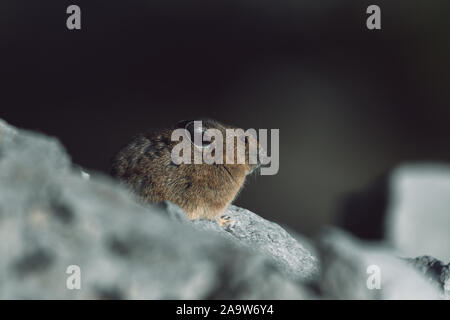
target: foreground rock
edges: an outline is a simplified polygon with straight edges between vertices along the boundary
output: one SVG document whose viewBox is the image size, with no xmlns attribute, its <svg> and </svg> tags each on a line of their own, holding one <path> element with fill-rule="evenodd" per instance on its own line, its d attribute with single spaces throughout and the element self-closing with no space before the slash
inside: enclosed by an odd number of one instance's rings
<svg viewBox="0 0 450 320">
<path fill-rule="evenodd" d="M 318 270 L 318 264 L 317 259 L 296 240 L 278 225 L 262 218 L 248 210 L 231 205 L 225 214 L 230 217 L 231 222 L 223 228 L 216 223 L 204 220 L 200 221 L 193 221 L 197 226 L 205 230 L 213 230 L 235 242 L 237 244 L 246 247 L 255 252 L 260 252 L 267 256 L 272 258 L 274 263 L 282 270 L 293 278 L 301 280 L 311 280 L 315 278 Z"/>
<path fill-rule="evenodd" d="M 443 298 L 443 289 L 448 283 L 448 266 L 431 258 L 400 259 L 397 253 L 379 244 L 366 244 L 336 230 L 329 230 L 313 244 L 298 236 L 293 237 L 279 226 L 239 207 L 230 206 L 226 212 L 231 222 L 223 228 L 214 221 L 199 220 L 191 222 L 180 208 L 168 202 L 152 206 L 142 206 L 123 188 L 110 178 L 100 175 L 87 176 L 74 169 L 71 161 L 58 141 L 38 134 L 15 129 L 0 120 L 0 299 L 311 299 L 316 298 L 357 299 L 428 299 Z M 66 285 L 73 275 L 66 273 L 68 267 L 76 265 L 81 269 L 81 290 L 69 290 Z M 371 288 L 367 271 L 370 266 L 380 268 L 380 288 Z M 322 263 L 309 250 L 311 244 L 318 253 Z"/>
<path fill-rule="evenodd" d="M 16 130 L 0 121 L 0 299 L 82 299 L 105 298 L 142 299 L 299 299 L 311 297 L 302 282 L 313 280 L 318 270 L 317 260 L 280 227 L 261 218 L 248 211 L 232 206 L 229 213 L 234 221 L 226 232 L 214 222 L 199 221 L 194 224 L 184 222 L 184 215 L 173 205 L 146 207 L 140 206 L 127 191 L 106 177 L 94 176 L 89 180 L 83 179 L 79 173 L 71 169 L 71 162 L 58 141 L 33 133 Z M 81 268 L 82 290 L 70 290 L 66 288 L 67 267 L 74 264 Z"/>
</svg>

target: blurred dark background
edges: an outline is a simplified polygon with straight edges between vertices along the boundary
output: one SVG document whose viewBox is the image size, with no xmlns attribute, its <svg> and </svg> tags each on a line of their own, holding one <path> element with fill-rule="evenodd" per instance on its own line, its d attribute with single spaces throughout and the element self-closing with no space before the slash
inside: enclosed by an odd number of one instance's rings
<svg viewBox="0 0 450 320">
<path fill-rule="evenodd" d="M 247 0 L 140 0 L 116 1 L 76 0 L 72 1 L 52 0 L 39 1 L 1 0 L 0 5 L 0 117 L 12 124 L 58 137 L 66 147 L 76 164 L 107 173 L 110 157 L 135 133 L 151 128 L 167 126 L 181 119 L 207 116 L 244 128 L 280 128 L 280 171 L 276 176 L 253 176 L 236 203 L 272 220 L 286 224 L 306 234 L 312 233 L 321 225 L 333 221 L 341 201 L 345 195 L 365 187 L 400 163 L 427 160 L 450 161 L 449 91 L 450 69 L 450 1 L 419 1 L 291 0 L 287 1 Z M 71 4 L 80 5 L 82 12 L 82 31 L 69 31 L 66 27 L 66 7 Z M 380 5 L 382 13 L 382 30 L 372 32 L 366 28 L 366 7 L 371 4 Z"/>
</svg>

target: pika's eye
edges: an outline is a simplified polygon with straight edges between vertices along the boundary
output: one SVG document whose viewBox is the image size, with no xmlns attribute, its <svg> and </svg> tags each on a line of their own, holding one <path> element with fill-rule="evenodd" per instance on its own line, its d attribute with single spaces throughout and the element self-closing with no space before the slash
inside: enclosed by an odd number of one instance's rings
<svg viewBox="0 0 450 320">
<path fill-rule="evenodd" d="M 207 129 L 206 128 L 202 126 L 202 122 L 200 121 L 191 121 L 186 124 L 185 128 L 190 134 L 190 139 L 192 143 L 198 147 L 204 148 L 209 146 L 212 142 L 213 141 L 208 141 L 208 139 L 205 133 Z M 198 141 L 195 140 L 197 139 Z"/>
<path fill-rule="evenodd" d="M 247 145 L 249 144 L 249 140 L 248 136 L 244 135 L 245 136 L 240 136 L 240 140 Z"/>
</svg>

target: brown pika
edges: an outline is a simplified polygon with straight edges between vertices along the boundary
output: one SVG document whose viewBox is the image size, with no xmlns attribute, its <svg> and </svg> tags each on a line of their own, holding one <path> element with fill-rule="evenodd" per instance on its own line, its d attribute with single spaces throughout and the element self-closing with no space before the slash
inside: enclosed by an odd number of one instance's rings
<svg viewBox="0 0 450 320">
<path fill-rule="evenodd" d="M 220 217 L 235 198 L 243 186 L 247 175 L 259 167 L 259 162 L 250 161 L 249 153 L 251 142 L 259 148 L 255 135 L 245 135 L 235 136 L 234 152 L 227 152 L 226 141 L 226 129 L 238 129 L 211 119 L 201 119 L 201 127 L 195 120 L 182 121 L 173 127 L 137 135 L 124 147 L 115 156 L 112 161 L 111 174 L 130 187 L 133 192 L 145 203 L 155 203 L 167 200 L 172 202 L 184 209 L 189 219 L 215 219 Z M 219 130 L 223 137 L 222 141 L 223 159 L 222 163 L 194 163 L 195 153 L 201 154 L 207 149 L 212 150 L 212 157 L 221 139 L 209 138 L 209 142 L 203 136 L 208 128 Z M 173 149 L 180 141 L 172 141 L 172 134 L 175 129 L 183 129 L 191 146 L 191 163 L 175 163 L 171 155 Z M 245 161 L 237 161 L 237 139 L 241 139 L 245 147 Z M 192 137 L 200 134 L 203 139 L 199 142 Z M 234 156 L 234 161 L 226 161 Z"/>
</svg>

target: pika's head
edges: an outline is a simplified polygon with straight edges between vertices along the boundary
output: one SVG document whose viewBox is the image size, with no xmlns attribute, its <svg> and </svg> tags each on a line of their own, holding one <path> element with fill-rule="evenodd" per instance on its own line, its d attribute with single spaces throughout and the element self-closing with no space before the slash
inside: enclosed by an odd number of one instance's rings
<svg viewBox="0 0 450 320">
<path fill-rule="evenodd" d="M 179 152 L 179 148 L 172 148 L 173 157 L 178 157 L 179 162 L 181 156 L 186 162 L 197 164 L 203 164 L 221 166 L 225 167 L 232 175 L 246 175 L 251 173 L 256 169 L 260 167 L 260 161 L 261 149 L 258 142 L 256 130 L 252 129 L 246 130 L 223 124 L 215 120 L 209 119 L 201 119 L 197 120 L 184 120 L 179 122 L 173 132 L 172 138 L 179 141 L 185 147 L 189 144 L 189 148 L 185 148 Z M 182 153 L 190 149 L 190 154 Z"/>
</svg>

